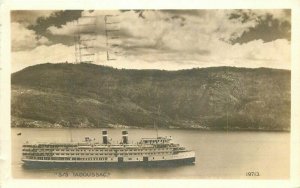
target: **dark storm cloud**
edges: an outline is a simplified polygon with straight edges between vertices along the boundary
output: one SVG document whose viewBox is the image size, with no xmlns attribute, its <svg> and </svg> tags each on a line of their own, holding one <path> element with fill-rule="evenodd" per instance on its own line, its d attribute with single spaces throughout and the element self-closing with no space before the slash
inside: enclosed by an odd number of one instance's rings
<svg viewBox="0 0 300 188">
<path fill-rule="evenodd" d="M 48 11 L 29 10 L 12 10 L 11 13 L 11 22 L 16 22 L 22 24 L 26 26 L 30 25 L 35 24 L 38 17 L 46 17 L 50 15 L 55 11 L 47 10 Z"/>
<path fill-rule="evenodd" d="M 28 28 L 33 30 L 37 32 L 37 34 L 44 34 L 48 27 L 53 26 L 55 26 L 59 28 L 63 25 L 70 21 L 78 19 L 80 16 L 81 18 L 81 12 L 84 10 L 66 10 L 64 11 L 59 11 L 52 14 L 48 17 L 41 17 L 37 18 L 36 24 L 32 25 L 31 24 Z"/>
<path fill-rule="evenodd" d="M 48 17 L 38 17 L 35 24 L 29 25 L 27 28 L 36 32 L 36 34 L 48 38 L 48 40 L 55 44 L 56 43 L 62 43 L 66 45 L 71 45 L 75 42 L 73 42 L 73 37 L 71 36 L 64 36 L 52 35 L 51 33 L 47 32 L 47 29 L 52 26 L 54 26 L 60 28 L 68 22 L 75 20 L 81 17 L 81 12 L 84 10 L 66 10 L 62 11 L 58 11 L 53 13 Z"/>
<path fill-rule="evenodd" d="M 285 10 L 285 15 L 287 19 L 281 20 L 277 18 L 274 18 L 274 16 L 270 14 L 267 14 L 263 16 L 257 16 L 258 22 L 258 24 L 254 27 L 250 27 L 249 30 L 245 31 L 240 37 L 234 38 L 230 40 L 233 44 L 238 43 L 243 44 L 251 41 L 260 39 L 264 41 L 265 42 L 269 42 L 273 41 L 277 39 L 287 39 L 289 42 L 291 39 L 291 31 L 290 14 L 291 16 L 290 10 Z M 250 20 L 253 15 L 254 14 L 250 15 L 242 11 L 238 11 L 240 12 L 232 13 L 229 17 L 229 19 L 237 19 L 241 20 L 242 24 Z"/>
</svg>

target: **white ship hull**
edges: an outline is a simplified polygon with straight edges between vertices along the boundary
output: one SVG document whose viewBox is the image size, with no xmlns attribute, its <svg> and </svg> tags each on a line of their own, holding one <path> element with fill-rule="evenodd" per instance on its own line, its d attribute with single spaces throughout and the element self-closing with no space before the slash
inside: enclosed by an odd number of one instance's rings
<svg viewBox="0 0 300 188">
<path fill-rule="evenodd" d="M 94 142 L 87 136 L 84 142 L 74 143 L 25 143 L 23 146 L 22 161 L 24 162 L 24 166 L 39 167 L 51 167 L 64 166 L 68 167 L 75 166 L 109 166 L 144 165 L 148 166 L 178 164 L 191 164 L 195 162 L 195 152 L 184 148 L 177 144 L 172 143 L 170 137 L 144 138 L 135 144 L 128 144 L 128 135 L 127 131 L 122 131 L 122 142 L 117 144 L 111 144 L 108 140 L 107 131 L 103 131 L 103 142 Z"/>
<path fill-rule="evenodd" d="M 49 168 L 54 167 L 52 168 L 61 167 L 79 167 L 77 166 L 85 167 L 89 167 L 93 166 L 94 167 L 98 166 L 109 167 L 135 166 L 151 166 L 174 165 L 191 164 L 195 163 L 195 154 L 192 150 L 188 152 L 183 152 L 178 154 L 165 156 L 144 156 L 122 157 L 112 157 L 100 159 L 94 158 L 90 159 L 76 160 L 44 160 L 26 159 L 22 159 L 25 167 L 42 167 Z"/>
</svg>

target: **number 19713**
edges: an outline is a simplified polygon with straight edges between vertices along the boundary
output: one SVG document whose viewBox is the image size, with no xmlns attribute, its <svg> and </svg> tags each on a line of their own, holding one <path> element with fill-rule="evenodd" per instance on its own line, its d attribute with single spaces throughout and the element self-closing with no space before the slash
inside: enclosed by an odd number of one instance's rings
<svg viewBox="0 0 300 188">
<path fill-rule="evenodd" d="M 259 172 L 255 171 L 250 171 L 252 172 L 246 172 L 246 176 L 260 176 Z"/>
</svg>

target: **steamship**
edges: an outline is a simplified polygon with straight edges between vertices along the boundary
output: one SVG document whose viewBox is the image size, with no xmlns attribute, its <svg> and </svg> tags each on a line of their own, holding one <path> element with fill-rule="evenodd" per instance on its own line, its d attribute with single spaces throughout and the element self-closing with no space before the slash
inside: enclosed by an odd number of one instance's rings
<svg viewBox="0 0 300 188">
<path fill-rule="evenodd" d="M 98 166 L 98 165 L 110 167 L 110 166 L 143 165 L 153 166 L 154 165 L 168 165 L 191 164 L 195 163 L 195 152 L 172 142 L 172 137 L 143 138 L 138 142 L 134 144 L 130 144 L 128 141 L 128 131 L 122 131 L 122 140 L 120 143 L 116 144 L 111 143 L 109 138 L 107 130 L 102 130 L 102 142 L 98 142 L 88 137 L 85 137 L 84 141 L 80 142 L 58 143 L 25 143 L 22 147 L 22 157 L 23 165 L 29 167 L 53 167 L 92 166 Z"/>
</svg>

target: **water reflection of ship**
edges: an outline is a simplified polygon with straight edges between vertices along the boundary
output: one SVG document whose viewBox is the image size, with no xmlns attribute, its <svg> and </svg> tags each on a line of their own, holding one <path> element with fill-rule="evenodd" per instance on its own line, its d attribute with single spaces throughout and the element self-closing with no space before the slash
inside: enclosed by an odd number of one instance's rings
<svg viewBox="0 0 300 188">
<path fill-rule="evenodd" d="M 191 164 L 195 163 L 195 152 L 187 149 L 178 144 L 172 143 L 172 137 L 143 138 L 138 142 L 134 144 L 130 144 L 128 138 L 128 131 L 122 131 L 122 142 L 115 144 L 111 143 L 106 130 L 102 130 L 102 143 L 96 141 L 87 137 L 86 137 L 84 141 L 76 143 L 75 142 L 61 143 L 25 143 L 23 146 L 23 155 L 22 160 L 25 166 L 38 167 L 54 167 L 61 166 L 59 167 L 82 166 L 95 166 L 99 165 L 104 166 L 121 166 L 144 165 L 148 166 L 167 165 Z"/>
</svg>

